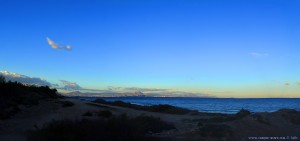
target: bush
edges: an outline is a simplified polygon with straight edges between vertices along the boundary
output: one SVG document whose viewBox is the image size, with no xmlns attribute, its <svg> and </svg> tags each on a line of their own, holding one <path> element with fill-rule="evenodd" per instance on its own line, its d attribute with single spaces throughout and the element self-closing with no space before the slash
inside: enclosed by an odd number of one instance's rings
<svg viewBox="0 0 300 141">
<path fill-rule="evenodd" d="M 268 125 L 272 124 L 268 121 L 269 120 L 260 115 L 257 115 L 256 117 L 256 121 L 257 121 L 264 124 Z"/>
<path fill-rule="evenodd" d="M 146 134 L 150 132 L 159 132 L 165 130 L 173 129 L 173 126 L 166 123 L 157 118 L 142 116 L 131 119 L 127 118 L 127 116 L 120 116 L 106 120 L 86 120 L 76 121 L 68 120 L 54 121 L 37 130 L 32 131 L 31 130 L 27 136 L 27 141 L 101 141 L 154 141 L 159 140 Z"/>
<path fill-rule="evenodd" d="M 300 111 L 299 111 L 292 109 L 281 109 L 276 112 L 279 113 L 280 115 L 281 116 L 285 119 L 289 121 L 294 124 L 300 125 Z"/>
<path fill-rule="evenodd" d="M 62 107 L 70 107 L 74 105 L 74 103 L 70 101 L 63 101 L 62 103 Z"/>
<path fill-rule="evenodd" d="M 93 113 L 89 111 L 85 112 L 82 116 L 93 116 Z"/>
<path fill-rule="evenodd" d="M 112 112 L 107 110 L 103 110 L 105 111 L 100 111 L 98 114 L 98 116 L 108 118 L 112 116 Z"/>
<path fill-rule="evenodd" d="M 0 119 L 4 119 L 16 112 L 6 112 L 11 110 L 6 110 L 19 105 L 24 105 L 29 106 L 39 104 L 39 101 L 45 99 L 54 99 L 61 98 L 63 97 L 58 94 L 56 89 L 51 89 L 47 86 L 39 86 L 41 87 L 35 86 L 27 86 L 21 83 L 17 82 L 12 82 L 10 81 L 6 82 L 4 77 L 0 75 Z"/>
<path fill-rule="evenodd" d="M 150 116 L 141 115 L 131 120 L 132 124 L 139 128 L 137 129 L 143 130 L 144 133 L 158 133 L 164 130 L 169 130 L 174 129 L 176 128 L 172 125 L 162 121 L 158 118 Z"/>
<path fill-rule="evenodd" d="M 204 137 L 220 138 L 224 138 L 228 140 L 233 136 L 233 132 L 232 131 L 228 125 L 220 124 L 207 124 L 203 125 L 203 126 L 199 128 L 200 135 Z"/>
<path fill-rule="evenodd" d="M 5 83 L 6 81 L 4 76 L 0 75 L 0 85 Z"/>
<path fill-rule="evenodd" d="M 238 118 L 242 118 L 251 114 L 251 112 L 247 110 L 243 109 L 242 109 L 237 113 L 236 114 L 237 119 Z"/>
<path fill-rule="evenodd" d="M 150 110 L 148 111 L 155 112 L 167 113 L 172 114 L 186 114 L 190 112 L 192 110 L 190 110 L 183 108 L 173 106 L 164 104 L 162 105 L 155 105 L 147 107 Z"/>
<path fill-rule="evenodd" d="M 250 111 L 243 109 L 242 108 L 239 112 L 234 115 L 218 115 L 214 117 L 212 117 L 205 119 L 200 119 L 198 125 L 201 125 L 205 123 L 221 123 L 231 121 L 237 120 L 245 117 L 246 116 L 251 114 Z"/>
<path fill-rule="evenodd" d="M 116 101 L 112 102 L 106 101 L 102 99 L 97 99 L 92 102 L 103 104 L 107 104 L 117 106 L 125 107 L 134 109 L 138 110 L 142 110 L 146 111 L 155 112 L 165 113 L 172 114 L 186 114 L 190 112 L 196 112 L 188 109 L 173 106 L 165 104 L 159 105 L 148 106 L 144 106 L 128 103 L 121 101 Z"/>
<path fill-rule="evenodd" d="M 106 101 L 102 99 L 99 99 L 99 98 L 93 101 L 93 102 L 102 104 L 106 104 Z"/>
</svg>

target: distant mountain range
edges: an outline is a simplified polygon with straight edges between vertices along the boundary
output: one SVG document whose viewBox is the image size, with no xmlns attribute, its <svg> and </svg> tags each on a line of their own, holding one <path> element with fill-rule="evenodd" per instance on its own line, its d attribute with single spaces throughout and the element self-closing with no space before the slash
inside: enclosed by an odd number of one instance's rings
<svg viewBox="0 0 300 141">
<path fill-rule="evenodd" d="M 77 91 L 74 91 L 70 92 L 61 93 L 63 96 L 78 97 L 201 97 L 194 94 L 188 94 L 176 95 L 169 93 L 171 94 L 163 94 L 148 93 L 144 93 L 140 91 L 132 92 L 105 92 L 101 93 L 97 92 L 93 93 L 94 92 L 85 92 Z M 201 96 L 202 97 L 205 98 L 211 98 L 213 97 Z"/>
<path fill-rule="evenodd" d="M 118 97 L 133 96 L 143 97 L 147 96 L 145 94 L 141 92 L 127 93 L 100 93 L 84 92 L 77 91 L 73 91 L 71 92 L 65 93 L 61 93 L 62 95 L 67 96 L 75 96 L 90 97 Z"/>
</svg>

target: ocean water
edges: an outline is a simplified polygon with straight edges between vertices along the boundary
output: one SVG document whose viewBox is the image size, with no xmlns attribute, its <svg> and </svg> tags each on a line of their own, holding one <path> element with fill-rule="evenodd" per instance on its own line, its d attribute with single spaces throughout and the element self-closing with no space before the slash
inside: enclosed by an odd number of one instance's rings
<svg viewBox="0 0 300 141">
<path fill-rule="evenodd" d="M 219 113 L 228 113 L 232 114 L 237 113 L 241 108 L 246 109 L 252 112 L 273 112 L 285 108 L 294 109 L 300 111 L 300 98 L 242 98 L 244 99 L 236 98 L 171 98 L 149 97 L 115 97 L 111 98 L 101 98 L 108 101 L 115 101 L 120 100 L 122 101 L 140 105 L 150 105 L 167 104 L 171 105 L 200 111 L 204 112 Z M 88 100 L 93 100 L 97 98 L 86 97 L 82 97 L 79 99 Z"/>
</svg>

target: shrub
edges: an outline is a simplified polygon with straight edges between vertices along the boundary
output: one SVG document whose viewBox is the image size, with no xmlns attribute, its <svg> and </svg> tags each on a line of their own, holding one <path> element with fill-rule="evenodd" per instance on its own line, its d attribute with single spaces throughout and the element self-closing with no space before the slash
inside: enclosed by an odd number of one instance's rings
<svg viewBox="0 0 300 141">
<path fill-rule="evenodd" d="M 89 111 L 85 112 L 82 116 L 93 116 L 93 113 Z"/>
<path fill-rule="evenodd" d="M 103 104 L 106 104 L 106 101 L 102 99 L 99 98 L 93 101 L 92 102 Z"/>
<path fill-rule="evenodd" d="M 261 115 L 257 114 L 256 118 L 256 122 L 257 121 L 264 124 L 269 125 L 270 125 L 270 122 L 265 118 Z"/>
<path fill-rule="evenodd" d="M 242 109 L 237 113 L 236 114 L 237 119 L 238 118 L 242 118 L 246 116 L 251 114 L 251 112 L 247 110 L 243 109 Z"/>
<path fill-rule="evenodd" d="M 246 116 L 252 114 L 247 110 L 243 109 L 242 108 L 239 112 L 233 115 L 218 115 L 214 117 L 212 117 L 205 119 L 200 119 L 198 125 L 200 125 L 204 123 L 219 123 L 231 121 L 237 120 L 242 118 Z"/>
<path fill-rule="evenodd" d="M 148 107 L 149 111 L 154 112 L 168 113 L 171 114 L 186 114 L 190 112 L 192 110 L 190 110 L 183 108 L 173 106 L 164 104 L 160 105 L 156 105 L 150 106 Z"/>
<path fill-rule="evenodd" d="M 205 124 L 205 125 L 199 128 L 200 135 L 204 137 L 222 138 L 226 138 L 228 141 L 231 136 L 232 138 L 233 133 L 229 126 L 228 125 L 220 124 Z"/>
<path fill-rule="evenodd" d="M 165 113 L 172 114 L 186 114 L 190 112 L 192 112 L 192 110 L 190 110 L 183 108 L 178 107 L 165 104 L 160 105 L 144 106 L 128 103 L 121 101 L 116 101 L 112 102 L 106 101 L 102 99 L 97 99 L 92 102 L 103 104 L 107 104 L 117 106 L 125 107 L 134 109 L 138 110 L 142 110 L 146 111 L 155 112 Z M 193 112 L 195 112 L 194 110 Z"/>
<path fill-rule="evenodd" d="M 6 81 L 4 76 L 0 75 L 0 85 L 5 83 Z"/>
<path fill-rule="evenodd" d="M 21 83 L 17 82 L 12 82 L 10 81 L 6 82 L 4 77 L 0 75 L 0 119 L 4 119 L 9 116 L 6 115 L 14 115 L 12 114 L 16 112 L 7 112 L 11 110 L 6 110 L 17 106 L 21 104 L 22 105 L 29 106 L 39 104 L 39 101 L 45 99 L 54 99 L 61 98 L 63 97 L 58 94 L 56 89 L 51 89 L 47 86 L 39 86 L 41 87 L 35 86 L 27 86 Z"/>
<path fill-rule="evenodd" d="M 108 118 L 112 116 L 112 112 L 107 110 L 103 110 L 105 111 L 100 111 L 98 114 L 98 116 Z"/>
<path fill-rule="evenodd" d="M 281 109 L 276 112 L 279 113 L 280 115 L 281 116 L 285 119 L 289 121 L 294 124 L 300 125 L 300 111 L 299 111 L 292 109 Z"/>
<path fill-rule="evenodd" d="M 162 121 L 158 118 L 150 116 L 141 115 L 131 120 L 132 124 L 138 127 L 138 129 L 143 130 L 144 133 L 158 133 L 164 130 L 169 130 L 174 129 L 176 128 L 172 125 Z"/>
<path fill-rule="evenodd" d="M 27 136 L 27 141 L 86 141 L 84 140 L 91 141 L 100 141 L 98 140 L 105 141 L 154 141 L 159 140 L 146 134 L 151 131 L 155 131 L 159 132 L 163 130 L 169 130 L 171 126 L 169 127 L 164 125 L 170 125 L 157 118 L 143 116 L 130 119 L 125 116 L 118 116 L 120 117 L 111 118 L 108 120 L 84 120 L 76 121 L 68 120 L 54 121 L 37 130 L 30 131 Z M 154 125 L 150 125 L 150 123 L 155 125 L 158 128 L 153 128 Z"/>
<path fill-rule="evenodd" d="M 74 105 L 74 103 L 70 101 L 63 101 L 62 103 L 62 107 L 70 107 Z"/>
</svg>

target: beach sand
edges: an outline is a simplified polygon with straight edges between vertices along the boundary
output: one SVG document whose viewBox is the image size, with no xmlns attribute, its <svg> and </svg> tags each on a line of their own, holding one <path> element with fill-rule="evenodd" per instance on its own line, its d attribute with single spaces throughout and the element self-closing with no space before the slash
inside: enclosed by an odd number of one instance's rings
<svg viewBox="0 0 300 141">
<path fill-rule="evenodd" d="M 46 100 L 40 101 L 40 104 L 29 107 L 20 106 L 21 111 L 12 116 L 10 119 L 0 120 L 0 141 L 25 141 L 27 132 L 30 130 L 36 130 L 41 128 L 46 124 L 54 120 L 70 119 L 73 120 L 92 119 L 100 118 L 94 115 L 94 114 L 102 110 L 108 110 L 112 112 L 113 116 L 121 115 L 125 113 L 128 117 L 135 117 L 141 115 L 145 115 L 157 117 L 164 121 L 174 125 L 176 129 L 169 130 L 154 134 L 152 136 L 163 138 L 168 138 L 172 140 L 185 140 L 189 141 L 198 140 L 227 140 L 223 138 L 216 138 L 211 135 L 214 132 L 224 132 L 229 135 L 231 140 L 257 140 L 262 137 L 277 137 L 294 138 L 294 141 L 300 140 L 300 113 L 292 110 L 283 110 L 272 113 L 253 113 L 242 118 L 231 120 L 226 120 L 227 115 L 219 114 L 198 113 L 194 112 L 181 115 L 162 113 L 131 109 L 129 108 L 109 105 L 105 104 L 95 103 L 88 101 L 84 101 L 73 99 L 56 99 L 54 100 Z M 63 107 L 62 104 L 65 101 L 71 101 L 75 105 L 67 107 Z M 92 113 L 92 116 L 82 116 L 87 112 Z M 207 127 L 214 127 L 217 126 L 217 131 L 212 130 Z M 205 131 L 212 132 L 204 135 Z"/>
</svg>

